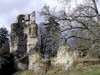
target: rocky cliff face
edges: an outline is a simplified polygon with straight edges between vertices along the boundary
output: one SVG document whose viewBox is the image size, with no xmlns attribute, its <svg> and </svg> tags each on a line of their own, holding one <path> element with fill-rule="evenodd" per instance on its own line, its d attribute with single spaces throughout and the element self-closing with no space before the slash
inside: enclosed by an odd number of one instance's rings
<svg viewBox="0 0 100 75">
<path fill-rule="evenodd" d="M 35 12 L 30 13 L 32 14 L 23 15 L 23 14 L 18 16 L 15 24 L 14 22 L 11 26 L 11 33 L 10 48 L 10 52 L 14 54 L 15 58 L 16 62 L 15 60 L 16 66 L 19 70 L 20 69 L 27 69 L 28 67 L 28 65 L 30 61 L 28 61 L 28 53 L 30 53 L 34 52 L 37 44 L 37 24 L 35 22 Z"/>
</svg>

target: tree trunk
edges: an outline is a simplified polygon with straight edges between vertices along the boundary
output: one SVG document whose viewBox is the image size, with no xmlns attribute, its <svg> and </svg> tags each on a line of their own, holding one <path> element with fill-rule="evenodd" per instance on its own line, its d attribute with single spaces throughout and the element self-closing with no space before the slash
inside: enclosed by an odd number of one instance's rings
<svg viewBox="0 0 100 75">
<path fill-rule="evenodd" d="M 96 0 L 92 0 L 92 1 L 94 5 L 97 16 L 98 20 L 98 24 L 100 25 L 100 19 L 99 15 L 100 15 L 97 7 Z"/>
</svg>

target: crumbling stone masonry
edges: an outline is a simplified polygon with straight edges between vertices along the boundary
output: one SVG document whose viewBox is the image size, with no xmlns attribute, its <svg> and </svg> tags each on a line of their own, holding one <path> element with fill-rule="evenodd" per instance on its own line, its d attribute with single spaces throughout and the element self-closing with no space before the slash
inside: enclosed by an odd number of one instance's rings
<svg viewBox="0 0 100 75">
<path fill-rule="evenodd" d="M 38 41 L 37 40 L 37 25 L 35 21 L 35 11 L 34 11 L 30 14 L 24 15 L 22 14 L 17 17 L 16 23 L 14 23 L 11 25 L 11 29 L 10 44 L 10 52 L 14 54 L 15 58 L 15 61 L 16 67 L 19 71 L 19 69 L 23 70 L 28 69 L 28 66 L 30 61 L 28 59 L 28 53 L 34 52 L 35 51 L 35 47 L 36 47 Z"/>
</svg>

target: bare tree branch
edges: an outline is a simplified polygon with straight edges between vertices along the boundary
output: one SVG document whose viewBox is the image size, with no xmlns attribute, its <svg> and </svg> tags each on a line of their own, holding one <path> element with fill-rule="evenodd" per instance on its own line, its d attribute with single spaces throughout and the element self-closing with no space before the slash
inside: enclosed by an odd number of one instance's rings
<svg viewBox="0 0 100 75">
<path fill-rule="evenodd" d="M 85 40 L 92 41 L 93 41 L 93 40 L 86 38 L 75 36 L 70 36 L 64 39 L 66 39 L 67 40 L 71 38 L 76 38 Z"/>
<path fill-rule="evenodd" d="M 71 28 L 67 28 L 63 30 L 59 30 L 62 32 L 69 30 L 76 29 L 82 29 L 83 30 L 87 28 L 79 27 L 73 27 Z"/>
</svg>

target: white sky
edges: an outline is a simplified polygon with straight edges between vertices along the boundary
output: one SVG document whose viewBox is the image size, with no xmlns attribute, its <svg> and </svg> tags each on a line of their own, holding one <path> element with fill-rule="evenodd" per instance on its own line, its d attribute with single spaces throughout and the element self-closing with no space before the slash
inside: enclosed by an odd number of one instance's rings
<svg viewBox="0 0 100 75">
<path fill-rule="evenodd" d="M 55 7 L 55 6 L 59 5 L 57 1 L 55 0 L 0 0 L 0 27 L 4 27 L 8 28 L 9 31 L 10 29 L 10 25 L 15 22 L 17 15 L 22 14 L 28 14 L 32 12 L 33 11 L 37 11 L 37 12 L 41 10 L 42 7 L 46 4 L 51 6 L 51 8 Z M 39 13 L 36 18 L 36 20 L 38 23 L 41 22 L 39 15 Z"/>
<path fill-rule="evenodd" d="M 56 6 L 59 6 L 59 2 L 58 4 L 57 0 L 0 0 L 0 27 L 4 27 L 8 28 L 9 31 L 10 29 L 10 25 L 15 22 L 16 18 L 17 15 L 22 14 L 28 14 L 32 12 L 33 11 L 37 11 L 37 12 L 41 10 L 41 9 L 45 4 L 50 5 L 51 9 L 52 8 Z M 37 23 L 41 22 L 41 20 L 39 16 L 40 15 L 37 15 L 36 20 Z M 78 0 L 79 3 L 83 2 L 81 1 L 83 0 Z M 100 0 L 97 1 L 99 1 L 98 4 L 99 6 L 100 4 Z M 73 6 L 75 6 L 74 3 Z M 61 7 L 60 8 L 61 10 Z"/>
</svg>

